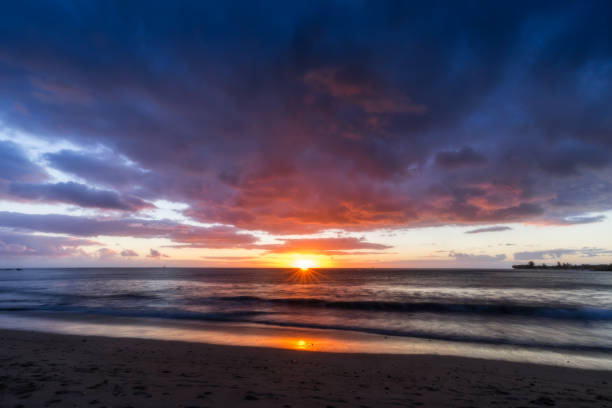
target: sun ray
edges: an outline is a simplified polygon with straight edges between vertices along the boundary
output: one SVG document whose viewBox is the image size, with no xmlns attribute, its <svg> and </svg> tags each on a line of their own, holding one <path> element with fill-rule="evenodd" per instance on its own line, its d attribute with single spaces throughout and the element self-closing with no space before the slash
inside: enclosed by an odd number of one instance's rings
<svg viewBox="0 0 612 408">
<path fill-rule="evenodd" d="M 299 268 L 292 270 L 291 274 L 287 280 L 292 283 L 303 284 L 312 284 L 319 283 L 322 276 L 322 272 L 309 268 L 304 269 Z"/>
</svg>

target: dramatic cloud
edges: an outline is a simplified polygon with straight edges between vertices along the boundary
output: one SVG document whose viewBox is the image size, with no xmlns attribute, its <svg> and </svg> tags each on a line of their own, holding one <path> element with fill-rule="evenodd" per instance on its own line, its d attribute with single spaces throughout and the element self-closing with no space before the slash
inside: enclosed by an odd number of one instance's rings
<svg viewBox="0 0 612 408">
<path fill-rule="evenodd" d="M 73 182 L 43 183 L 37 182 L 48 178 L 47 174 L 41 167 L 29 160 L 20 147 L 14 143 L 0 140 L 0 197 L 22 201 L 36 201 L 48 203 L 62 202 L 84 207 L 130 211 L 136 211 L 154 206 L 133 195 L 121 195 L 114 191 L 92 188 L 86 185 Z M 108 165 L 104 170 L 112 170 L 112 166 Z M 102 169 L 93 167 L 94 173 Z M 121 179 L 126 179 L 123 174 Z"/>
<path fill-rule="evenodd" d="M 123 257 L 137 257 L 138 255 L 139 254 L 135 251 L 133 250 L 127 249 L 122 251 L 121 251 L 120 255 Z"/>
<path fill-rule="evenodd" d="M 426 3 L 313 1 L 304 2 L 159 3 L 133 1 L 116 3 L 40 1 L 35 8 L 18 1 L 0 15 L 0 119 L 2 127 L 63 149 L 27 157 L 20 140 L 0 142 L 0 195 L 18 201 L 33 200 L 37 203 L 67 203 L 95 209 L 125 211 L 124 219 L 60 219 L 54 216 L 27 223 L 29 231 L 52 231 L 81 236 L 110 235 L 169 238 L 179 245 L 212 248 L 254 246 L 254 231 L 298 235 L 334 229 L 356 232 L 385 228 L 399 229 L 429 226 L 522 223 L 569 225 L 600 221 L 600 214 L 612 209 L 612 124 L 610 120 L 612 92 L 612 43 L 608 40 L 612 6 L 605 2 L 562 3 L 528 2 L 516 4 L 443 2 L 434 13 Z M 183 215 L 199 222 L 223 225 L 209 228 L 140 220 L 157 199 L 184 204 Z M 15 215 L 12 224 L 17 228 L 25 222 L 23 215 Z M 298 246 L 287 240 L 272 252 Z M 328 251 L 360 250 L 329 246 Z"/>
<path fill-rule="evenodd" d="M 510 230 L 513 228 L 506 226 L 494 226 L 492 227 L 487 227 L 471 230 L 464 232 L 467 234 L 474 234 L 490 232 L 497 232 Z"/>
<path fill-rule="evenodd" d="M 97 219 L 93 218 L 62 215 L 43 215 L 0 212 L 0 227 L 9 228 L 20 231 L 38 231 L 79 236 L 128 236 L 144 238 L 167 238 L 176 243 L 173 248 L 239 248 L 263 250 L 274 253 L 295 252 L 311 252 L 333 254 L 357 253 L 362 250 L 384 250 L 392 247 L 367 241 L 362 238 L 348 237 L 333 238 L 287 239 L 278 244 L 258 244 L 256 237 L 232 227 L 222 226 L 200 227 L 188 226 L 169 221 L 155 221 L 140 219 Z M 136 252 L 129 250 L 124 250 L 120 256 L 136 256 Z"/>
<path fill-rule="evenodd" d="M 115 236 L 149 238 L 167 238 L 184 246 L 206 248 L 232 248 L 244 246 L 249 246 L 258 240 L 252 235 L 247 234 L 231 227 L 197 227 L 180 224 L 170 221 L 155 221 L 132 218 L 115 219 L 111 218 L 106 219 L 52 214 L 45 215 L 35 214 L 25 214 L 9 212 L 0 212 L 0 227 L 10 228 L 21 231 L 33 231 L 80 236 Z"/>
</svg>

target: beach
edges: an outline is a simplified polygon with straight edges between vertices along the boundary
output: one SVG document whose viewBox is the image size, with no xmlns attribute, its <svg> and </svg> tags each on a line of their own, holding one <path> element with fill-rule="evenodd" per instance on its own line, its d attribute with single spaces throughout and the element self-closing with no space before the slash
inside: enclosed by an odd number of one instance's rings
<svg viewBox="0 0 612 408">
<path fill-rule="evenodd" d="M 318 352 L 169 341 L 69 335 L 9 330 L 0 330 L 0 407 L 9 407 L 269 407 L 389 407 L 393 406 L 454 407 L 504 406 L 515 407 L 555 406 L 560 407 L 612 407 L 612 372 L 470 358 L 427 355 L 392 355 Z"/>
</svg>

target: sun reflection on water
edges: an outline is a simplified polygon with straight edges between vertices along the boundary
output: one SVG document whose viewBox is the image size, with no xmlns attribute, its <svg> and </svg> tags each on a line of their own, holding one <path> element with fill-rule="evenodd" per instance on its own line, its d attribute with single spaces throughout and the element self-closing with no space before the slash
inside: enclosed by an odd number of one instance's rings
<svg viewBox="0 0 612 408">
<path fill-rule="evenodd" d="M 299 268 L 292 271 L 290 276 L 288 280 L 292 283 L 307 284 L 319 283 L 322 276 L 322 273 L 316 270 L 309 268 L 305 269 Z"/>
</svg>

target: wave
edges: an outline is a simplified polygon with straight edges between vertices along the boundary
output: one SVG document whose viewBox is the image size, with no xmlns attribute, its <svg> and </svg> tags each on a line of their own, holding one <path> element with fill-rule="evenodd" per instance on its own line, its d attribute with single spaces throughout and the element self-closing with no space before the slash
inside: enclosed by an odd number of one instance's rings
<svg viewBox="0 0 612 408">
<path fill-rule="evenodd" d="M 461 303 L 430 301 L 421 301 L 351 300 L 336 300 L 316 298 L 272 298 L 253 296 L 220 296 L 216 297 L 173 297 L 172 302 L 177 308 L 186 305 L 212 305 L 216 307 L 227 307 L 228 302 L 250 307 L 270 305 L 284 307 L 315 308 L 370 312 L 462 314 L 493 316 L 510 316 L 591 321 L 612 321 L 612 309 L 558 304 L 554 305 L 523 304 L 507 302 Z M 132 307 L 131 301 L 145 302 L 152 307 L 159 301 L 165 303 L 168 298 L 163 291 L 131 292 L 100 294 L 77 294 L 36 291 L 4 291 L 0 288 L 0 293 L 4 292 L 10 295 L 25 295 L 28 299 L 0 298 L 0 304 L 28 302 L 36 302 L 40 304 L 39 310 L 49 310 L 56 306 L 66 307 L 71 306 L 77 307 L 81 301 L 99 300 L 104 301 L 126 301 L 123 307 Z M 118 303 L 112 306 L 120 311 L 122 306 Z"/>
<path fill-rule="evenodd" d="M 148 300 L 163 299 L 163 296 L 149 293 L 135 292 L 126 292 L 128 293 L 123 293 L 103 295 L 77 295 L 77 297 L 92 299 L 139 299 Z M 66 295 L 69 296 L 75 296 L 73 295 Z"/>
<path fill-rule="evenodd" d="M 250 311 L 216 312 L 208 313 L 184 311 L 179 309 L 167 310 L 148 310 L 144 309 L 122 310 L 103 308 L 53 307 L 44 310 L 47 312 L 52 312 L 52 316 L 45 313 L 46 317 L 66 318 L 72 319 L 90 315 L 116 317 L 139 318 L 151 318 L 167 320 L 185 320 L 207 322 L 223 322 L 246 323 L 281 327 L 358 332 L 393 337 L 413 338 L 468 343 L 516 346 L 529 348 L 607 353 L 612 353 L 612 346 L 593 344 L 580 344 L 558 343 L 539 341 L 529 341 L 521 339 L 496 338 L 476 335 L 468 333 L 451 333 L 369 327 L 347 325 L 278 321 L 262 318 L 264 316 L 271 316 L 275 314 L 265 311 Z M 0 308 L 0 312 L 4 311 L 23 312 L 38 312 L 35 316 L 41 317 L 39 308 Z M 113 321 L 106 321 L 108 325 Z M 55 312 L 61 312 L 54 316 Z"/>
<path fill-rule="evenodd" d="M 289 322 L 280 322 L 260 320 L 250 321 L 260 324 L 285 327 L 291 327 L 306 328 L 328 330 L 351 331 L 395 337 L 404 337 L 435 340 L 461 342 L 496 345 L 501 345 L 518 346 L 530 348 L 596 352 L 607 353 L 612 352 L 612 346 L 598 345 L 553 343 L 534 341 L 527 341 L 508 339 L 492 338 L 480 336 L 444 333 L 434 333 L 414 330 L 412 331 L 352 326 L 338 325 L 331 325 Z"/>
<path fill-rule="evenodd" d="M 220 312 L 194 312 L 178 309 L 121 309 L 98 307 L 90 307 L 59 305 L 29 306 L 0 306 L 0 312 L 9 311 L 42 312 L 53 312 L 72 313 L 80 315 L 97 315 L 117 317 L 129 317 L 154 318 L 184 320 L 223 321 L 247 321 L 242 319 L 249 317 L 273 313 L 261 311 L 242 311 Z"/>
<path fill-rule="evenodd" d="M 500 303 L 460 303 L 426 302 L 373 301 L 342 301 L 313 298 L 263 298 L 251 296 L 235 296 L 227 297 L 210 298 L 216 300 L 244 303 L 267 304 L 337 309 L 418 313 L 419 312 L 448 313 L 482 314 L 493 315 L 509 315 L 542 317 L 564 319 L 595 320 L 612 320 L 612 310 L 608 309 L 574 307 L 570 306 L 547 306 Z"/>
<path fill-rule="evenodd" d="M 473 302 L 461 303 L 430 301 L 355 300 L 337 300 L 317 298 L 272 298 L 253 296 L 214 296 L 212 297 L 172 297 L 172 303 L 179 308 L 184 305 L 212 305 L 216 307 L 226 307 L 228 302 L 251 307 L 272 305 L 281 307 L 324 308 L 334 310 L 341 310 L 373 312 L 421 313 L 486 315 L 484 316 L 510 316 L 592 321 L 612 321 L 612 309 L 558 304 L 551 305 L 492 302 L 480 303 Z M 0 295 L 0 303 L 38 302 L 41 310 L 49 310 L 55 306 L 78 306 L 81 301 L 99 300 L 104 301 L 126 301 L 125 304 L 117 303 L 112 306 L 119 310 L 133 306 L 132 301 L 153 306 L 159 301 L 165 304 L 168 299 L 166 291 L 137 291 L 100 294 L 48 292 L 33 290 L 7 290 L 0 287 L 0 294 L 16 295 L 26 296 L 26 299 L 4 298 Z"/>
<path fill-rule="evenodd" d="M 124 292 L 104 294 L 69 293 L 61 292 L 48 292 L 40 290 L 20 290 L 0 288 L 0 294 L 17 295 L 28 296 L 34 298 L 52 298 L 77 299 L 115 299 L 119 300 L 124 299 L 128 300 L 133 299 L 153 300 L 158 299 L 164 299 L 163 293 L 143 292 Z"/>
</svg>

